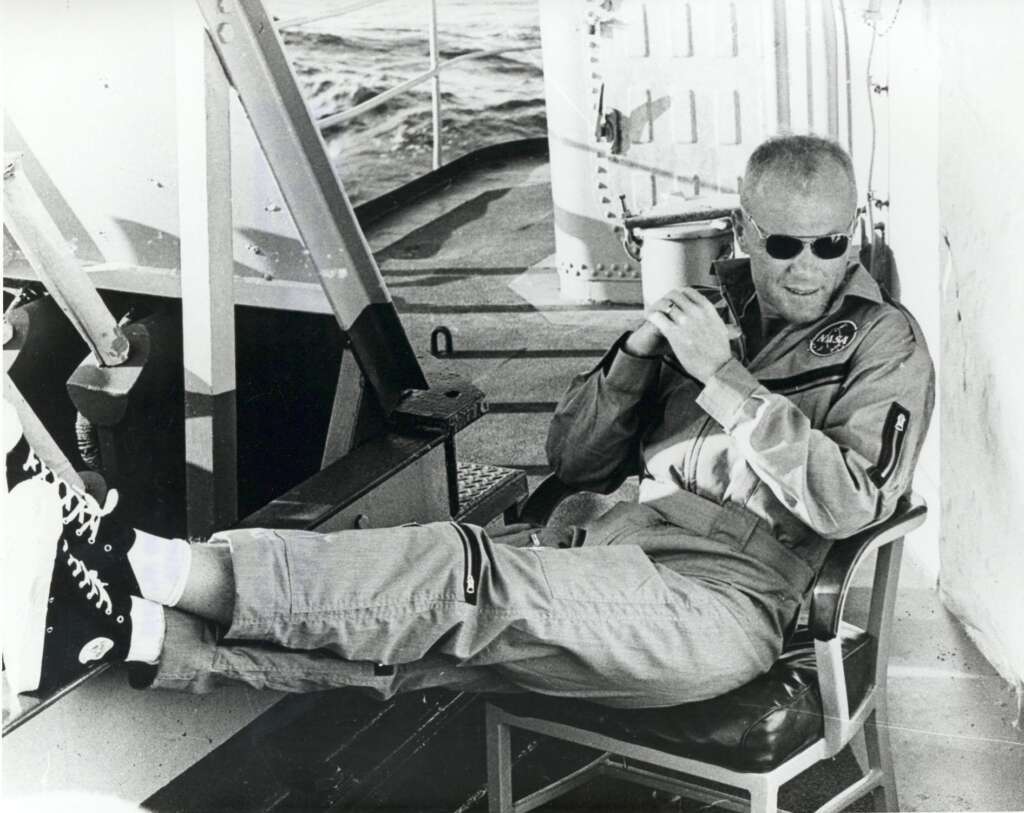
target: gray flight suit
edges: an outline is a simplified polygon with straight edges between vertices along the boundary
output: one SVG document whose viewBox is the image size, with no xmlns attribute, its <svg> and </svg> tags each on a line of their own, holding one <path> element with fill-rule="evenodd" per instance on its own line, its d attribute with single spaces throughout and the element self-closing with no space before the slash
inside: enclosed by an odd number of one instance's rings
<svg viewBox="0 0 1024 813">
<path fill-rule="evenodd" d="M 171 609 L 155 686 L 202 692 L 229 682 L 296 692 L 355 685 L 384 698 L 401 691 L 437 686 L 470 691 L 532 691 L 625 707 L 664 706 L 717 696 L 768 670 L 781 651 L 782 637 L 832 543 L 890 515 L 899 497 L 908 490 L 932 409 L 935 374 L 918 326 L 907 312 L 887 300 L 865 270 L 854 265 L 826 315 L 812 325 L 787 326 L 749 360 L 743 347 L 702 387 L 671 359 L 637 358 L 624 353 L 621 339 L 593 370 L 574 379 L 556 411 L 547 445 L 553 467 L 566 483 L 608 492 L 633 473 L 641 476 L 639 504 L 620 504 L 586 529 L 545 529 L 492 539 L 479 527 L 450 522 L 322 535 L 304 531 L 238 530 L 216 535 L 231 548 L 236 588 L 234 618 L 226 630 Z M 716 266 L 731 314 L 750 340 L 760 326 L 748 265 L 733 261 Z"/>
</svg>

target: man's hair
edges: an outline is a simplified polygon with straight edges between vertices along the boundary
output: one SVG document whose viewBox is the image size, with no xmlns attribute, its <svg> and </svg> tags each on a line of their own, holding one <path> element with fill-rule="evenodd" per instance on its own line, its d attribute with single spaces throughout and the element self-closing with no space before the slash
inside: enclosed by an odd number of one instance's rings
<svg viewBox="0 0 1024 813">
<path fill-rule="evenodd" d="M 856 182 L 852 160 L 844 148 L 836 142 L 819 136 L 786 134 L 769 138 L 757 147 L 748 159 L 741 189 L 741 202 L 746 206 L 748 195 L 754 191 L 767 173 L 777 171 L 797 180 L 809 180 L 830 166 L 839 166 L 846 174 L 856 195 Z"/>
</svg>

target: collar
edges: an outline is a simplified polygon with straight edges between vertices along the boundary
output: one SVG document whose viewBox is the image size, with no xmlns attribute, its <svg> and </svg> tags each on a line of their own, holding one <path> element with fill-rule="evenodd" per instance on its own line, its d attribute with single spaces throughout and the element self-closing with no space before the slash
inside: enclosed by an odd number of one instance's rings
<svg viewBox="0 0 1024 813">
<path fill-rule="evenodd" d="M 719 260 L 713 264 L 714 271 L 720 282 L 720 287 L 737 315 L 742 318 L 748 308 L 756 299 L 756 292 L 752 278 L 749 258 Z M 878 284 L 860 263 L 855 262 L 848 265 L 846 277 L 827 312 L 835 312 L 850 297 L 856 297 L 878 304 L 884 303 L 884 296 Z"/>
</svg>

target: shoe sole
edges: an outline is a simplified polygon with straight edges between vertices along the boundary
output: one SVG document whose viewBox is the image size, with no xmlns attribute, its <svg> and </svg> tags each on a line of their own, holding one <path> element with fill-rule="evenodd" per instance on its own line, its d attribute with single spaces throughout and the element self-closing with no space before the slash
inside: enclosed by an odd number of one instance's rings
<svg viewBox="0 0 1024 813">
<path fill-rule="evenodd" d="M 3 632 L 5 673 L 11 691 L 18 693 L 35 690 L 39 685 L 49 596 L 54 566 L 63 531 L 61 502 L 56 485 L 42 480 L 29 480 L 18 484 L 4 499 L 3 548 Z"/>
</svg>

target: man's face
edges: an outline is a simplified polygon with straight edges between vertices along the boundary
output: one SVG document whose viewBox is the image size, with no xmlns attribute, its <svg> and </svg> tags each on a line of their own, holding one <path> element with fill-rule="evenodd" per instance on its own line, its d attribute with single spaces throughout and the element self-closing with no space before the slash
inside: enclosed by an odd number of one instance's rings
<svg viewBox="0 0 1024 813">
<path fill-rule="evenodd" d="M 847 232 L 856 209 L 856 193 L 841 167 L 829 165 L 810 179 L 792 179 L 782 172 L 769 170 L 745 198 L 746 212 L 739 235 L 740 245 L 750 258 L 753 280 L 763 315 L 782 317 L 787 323 L 802 324 L 815 321 L 825 313 L 836 291 L 844 280 L 850 248 L 834 259 L 823 259 L 815 255 L 808 244 L 795 257 L 780 260 L 770 256 L 750 218 L 754 220 L 766 236 L 772 234 L 811 237 Z"/>
</svg>

